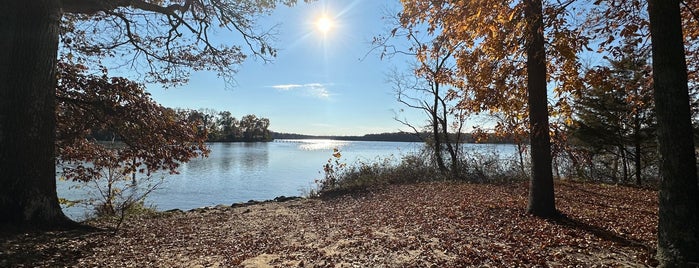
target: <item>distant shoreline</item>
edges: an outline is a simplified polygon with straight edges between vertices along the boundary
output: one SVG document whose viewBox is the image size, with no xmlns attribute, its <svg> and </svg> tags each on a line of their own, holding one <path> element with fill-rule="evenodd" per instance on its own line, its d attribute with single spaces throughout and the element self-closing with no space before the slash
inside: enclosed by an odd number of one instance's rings
<svg viewBox="0 0 699 268">
<path fill-rule="evenodd" d="M 419 133 L 421 134 L 402 132 L 372 134 L 368 134 L 360 136 L 322 136 L 287 133 L 279 133 L 272 131 L 271 134 L 272 140 L 281 139 L 328 139 L 346 141 L 373 141 L 396 142 L 423 142 L 429 139 L 430 135 L 429 133 Z M 497 137 L 493 134 L 488 134 L 488 138 L 485 140 L 477 142 L 470 133 L 463 133 L 462 143 L 478 143 L 501 144 L 513 144 L 514 142 L 509 139 L 505 139 Z"/>
</svg>

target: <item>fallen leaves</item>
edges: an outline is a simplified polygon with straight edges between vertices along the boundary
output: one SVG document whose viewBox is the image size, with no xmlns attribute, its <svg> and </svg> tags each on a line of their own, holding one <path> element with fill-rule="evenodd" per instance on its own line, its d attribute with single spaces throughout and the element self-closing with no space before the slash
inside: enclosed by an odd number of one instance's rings
<svg viewBox="0 0 699 268">
<path fill-rule="evenodd" d="M 558 220 L 545 220 L 525 214 L 527 191 L 526 183 L 495 185 L 445 182 L 392 185 L 366 193 L 340 196 L 328 199 L 296 200 L 285 202 L 271 202 L 243 207 L 220 207 L 182 213 L 168 213 L 130 220 L 115 237 L 109 232 L 63 232 L 13 236 L 2 241 L 0 266 L 91 266 L 110 267 L 119 266 L 226 267 L 235 266 L 366 267 L 457 266 L 640 266 L 653 265 L 657 211 L 656 192 L 624 187 L 561 182 L 556 185 L 557 207 L 566 216 Z"/>
</svg>

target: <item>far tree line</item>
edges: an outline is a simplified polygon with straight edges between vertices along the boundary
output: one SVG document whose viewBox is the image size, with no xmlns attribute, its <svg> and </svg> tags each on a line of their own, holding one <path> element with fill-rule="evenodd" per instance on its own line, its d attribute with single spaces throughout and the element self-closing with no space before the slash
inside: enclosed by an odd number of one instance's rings
<svg viewBox="0 0 699 268">
<path fill-rule="evenodd" d="M 274 139 L 272 133 L 269 129 L 270 121 L 268 118 L 259 117 L 253 114 L 249 114 L 244 116 L 239 119 L 232 115 L 231 111 L 223 111 L 219 112 L 212 109 L 197 109 L 199 110 L 177 108 L 173 109 L 169 108 L 164 108 L 172 110 L 180 122 L 185 122 L 196 127 L 197 132 L 205 137 L 207 142 L 251 142 L 270 141 Z M 91 129 L 90 138 L 100 141 L 123 141 L 121 135 L 115 131 L 108 129 Z"/>
<path fill-rule="evenodd" d="M 189 109 L 175 109 L 183 118 L 190 122 L 197 122 L 198 127 L 198 131 L 206 133 L 208 142 L 243 142 L 272 141 L 271 131 L 269 130 L 270 122 L 268 118 L 259 117 L 253 114 L 246 115 L 238 119 L 229 111 L 218 111 L 211 109 L 187 110 Z"/>
</svg>

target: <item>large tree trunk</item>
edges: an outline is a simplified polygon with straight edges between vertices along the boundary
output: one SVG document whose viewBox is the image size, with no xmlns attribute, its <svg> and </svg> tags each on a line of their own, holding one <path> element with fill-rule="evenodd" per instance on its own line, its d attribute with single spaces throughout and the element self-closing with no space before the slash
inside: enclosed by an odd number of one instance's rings
<svg viewBox="0 0 699 268">
<path fill-rule="evenodd" d="M 7 0 L 0 3 L 0 216 L 0 225 L 23 228 L 50 228 L 73 223 L 63 213 L 59 205 L 56 191 L 54 149 L 55 125 L 55 68 L 58 44 L 60 16 L 59 1 L 41 1 Z"/>
<path fill-rule="evenodd" d="M 687 79 L 687 70 L 684 51 L 679 0 L 649 0 L 649 11 L 651 27 L 654 93 L 658 130 L 658 145 L 660 156 L 660 164 L 661 180 L 659 193 L 658 258 L 662 266 L 673 267 L 683 267 L 689 262 L 699 263 L 699 194 L 690 107 Z"/>
<path fill-rule="evenodd" d="M 546 57 L 544 44 L 542 6 L 541 0 L 525 0 L 525 15 L 528 21 L 527 30 L 527 46 L 528 98 L 530 125 L 530 131 L 532 166 L 532 176 L 530 182 L 528 212 L 534 215 L 542 217 L 552 217 L 558 215 L 555 207 L 553 182 L 551 149 L 549 129 L 546 77 Z"/>
</svg>

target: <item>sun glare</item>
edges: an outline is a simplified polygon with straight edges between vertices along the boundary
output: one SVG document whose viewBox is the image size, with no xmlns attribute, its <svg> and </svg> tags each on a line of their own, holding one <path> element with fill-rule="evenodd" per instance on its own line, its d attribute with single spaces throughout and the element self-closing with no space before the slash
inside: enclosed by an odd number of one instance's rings
<svg viewBox="0 0 699 268">
<path fill-rule="evenodd" d="M 321 33 L 326 34 L 333 28 L 334 24 L 332 20 L 326 16 L 321 16 L 323 17 L 318 18 L 315 23 L 316 27 Z"/>
</svg>

